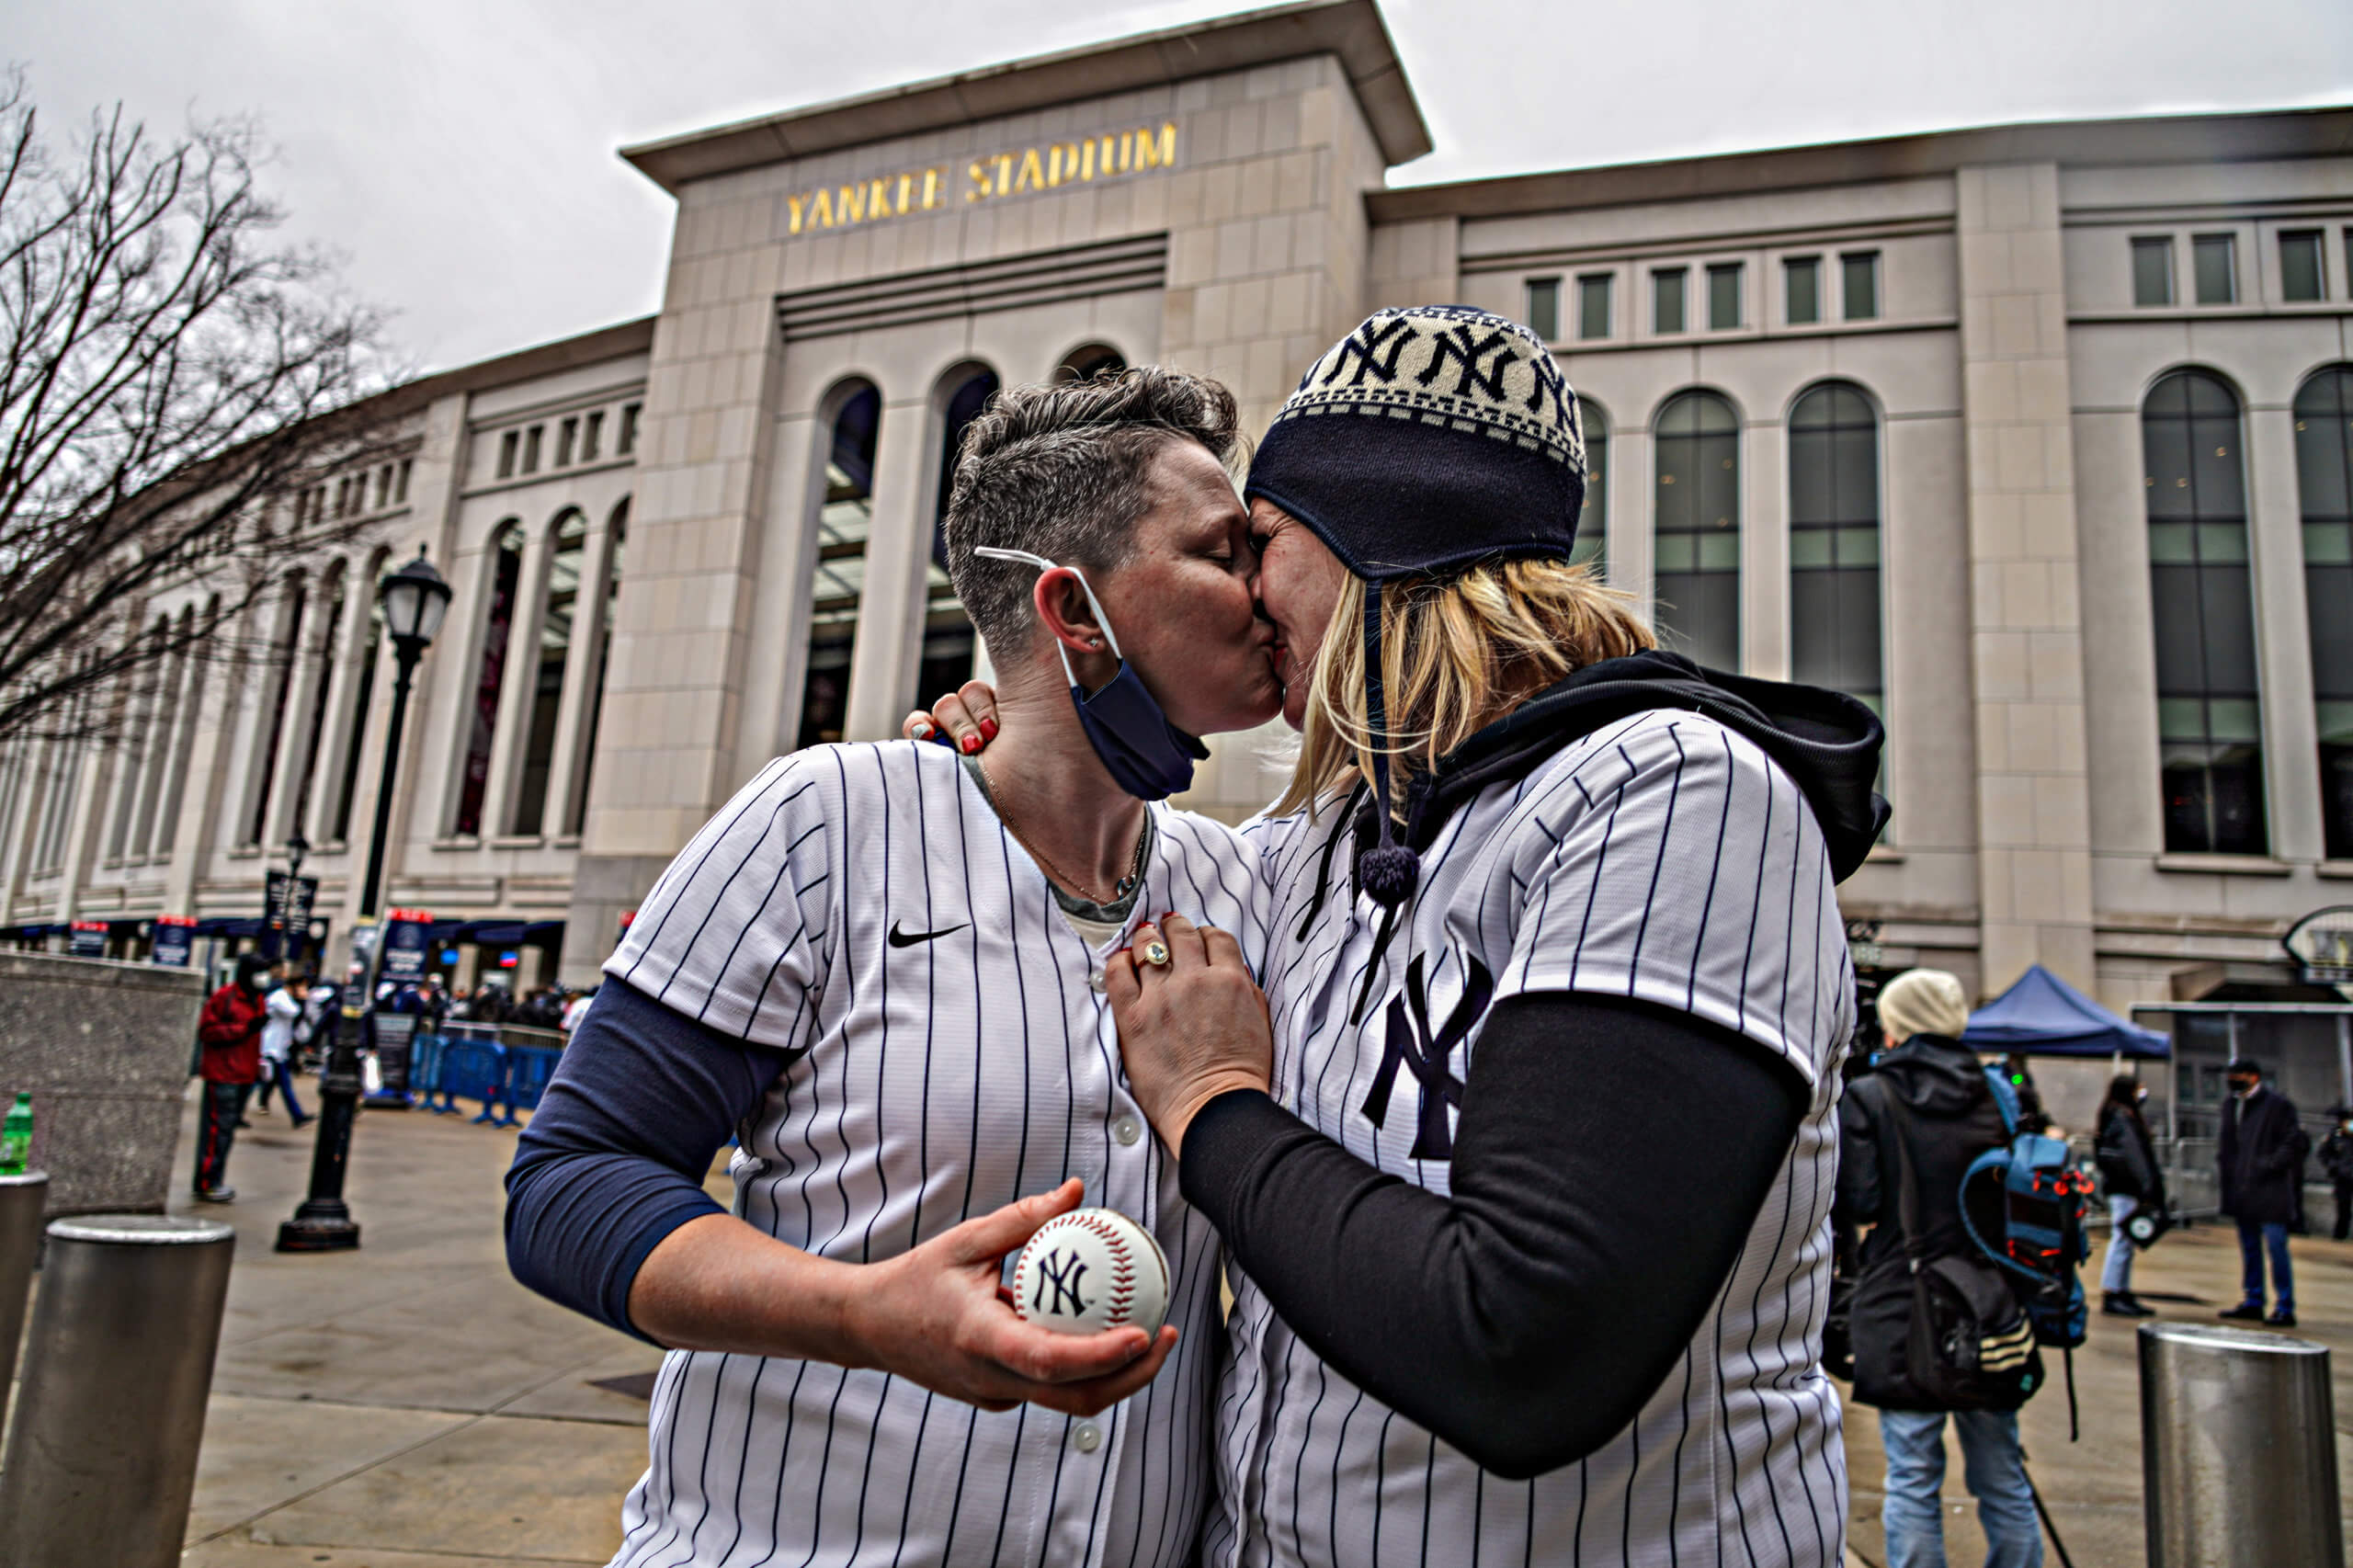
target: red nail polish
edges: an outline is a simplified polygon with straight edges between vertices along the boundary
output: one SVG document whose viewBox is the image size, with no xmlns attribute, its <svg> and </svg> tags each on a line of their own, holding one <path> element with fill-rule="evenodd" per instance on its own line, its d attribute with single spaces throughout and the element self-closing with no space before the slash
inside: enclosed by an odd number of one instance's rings
<svg viewBox="0 0 2353 1568">
<path fill-rule="evenodd" d="M 983 741 L 993 741 L 998 733 L 999 726 L 994 719 L 983 718 L 979 722 L 979 729 Z"/>
<path fill-rule="evenodd" d="M 967 735 L 961 738 L 961 751 L 968 755 L 979 752 L 983 744 L 982 738 L 977 735 Z"/>
</svg>

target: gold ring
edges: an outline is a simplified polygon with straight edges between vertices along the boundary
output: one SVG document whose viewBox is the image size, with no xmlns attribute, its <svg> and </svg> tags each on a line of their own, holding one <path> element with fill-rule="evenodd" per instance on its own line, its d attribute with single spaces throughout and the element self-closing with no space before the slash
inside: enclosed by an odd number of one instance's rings
<svg viewBox="0 0 2353 1568">
<path fill-rule="evenodd" d="M 1142 957 L 1148 964 L 1157 967 L 1166 967 L 1170 960 L 1170 951 L 1164 943 L 1155 940 L 1146 943 L 1142 950 Z"/>
</svg>

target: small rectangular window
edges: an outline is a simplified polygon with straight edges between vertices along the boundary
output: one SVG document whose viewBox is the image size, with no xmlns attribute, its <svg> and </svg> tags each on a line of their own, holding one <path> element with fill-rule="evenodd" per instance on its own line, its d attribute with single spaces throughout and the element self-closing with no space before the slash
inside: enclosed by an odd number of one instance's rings
<svg viewBox="0 0 2353 1568">
<path fill-rule="evenodd" d="M 404 459 L 399 463 L 395 473 L 392 500 L 395 505 L 404 504 L 407 498 L 410 479 L 413 467 L 413 460 Z"/>
<path fill-rule="evenodd" d="M 1742 324 L 1742 305 L 1741 299 L 1744 267 L 1740 263 L 1711 265 L 1707 270 L 1709 291 L 1709 324 L 1711 330 L 1726 330 L 1739 327 Z"/>
<path fill-rule="evenodd" d="M 496 470 L 496 477 L 500 479 L 510 477 L 516 470 L 518 456 L 519 432 L 510 430 L 502 436 Z"/>
<path fill-rule="evenodd" d="M 1841 257 L 1843 318 L 1851 321 L 1877 319 L 1880 314 L 1879 291 L 1879 252 L 1845 253 Z"/>
<path fill-rule="evenodd" d="M 561 422 L 554 467 L 567 466 L 572 462 L 577 441 L 579 424 L 578 418 L 568 418 Z"/>
<path fill-rule="evenodd" d="M 632 403 L 622 406 L 615 450 L 617 456 L 626 456 L 633 452 L 636 442 L 642 404 Z"/>
<path fill-rule="evenodd" d="M 581 459 L 584 462 L 596 460 L 599 454 L 602 430 L 605 415 L 601 410 L 587 415 L 584 429 Z"/>
<path fill-rule="evenodd" d="M 1588 340 L 1608 338 L 1612 329 L 1612 275 L 1605 273 L 1583 276 L 1578 280 L 1578 337 Z"/>
<path fill-rule="evenodd" d="M 1685 330 L 1685 299 L 1687 268 L 1676 267 L 1654 270 L 1653 274 L 1654 292 L 1654 332 L 1659 335 L 1679 334 Z"/>
<path fill-rule="evenodd" d="M 385 464 L 378 470 L 377 477 L 375 505 L 380 509 L 391 504 L 394 465 Z"/>
<path fill-rule="evenodd" d="M 2311 302 L 2325 300 L 2325 260 L 2322 232 L 2315 230 L 2280 233 L 2279 249 L 2283 300 L 2289 302 Z"/>
<path fill-rule="evenodd" d="M 540 467 L 544 426 L 532 426 L 526 430 L 521 468 L 521 472 L 528 474 L 536 472 Z"/>
<path fill-rule="evenodd" d="M 2236 303 L 2234 235 L 2225 234 L 2194 235 L 2192 242 L 2196 302 L 2200 305 L 2223 305 Z"/>
<path fill-rule="evenodd" d="M 2131 241 L 2133 281 L 2133 301 L 2136 307 L 2165 307 L 2174 304 L 2173 241 L 2169 236 L 2135 237 Z"/>
<path fill-rule="evenodd" d="M 1809 324 L 1820 322 L 1820 257 L 1808 256 L 1790 259 L 1785 262 L 1785 314 L 1788 324 Z"/>
<path fill-rule="evenodd" d="M 1527 306 L 1527 324 L 1541 340 L 1547 343 L 1557 341 L 1560 336 L 1561 280 L 1557 278 L 1529 278 L 1526 286 Z"/>
</svg>

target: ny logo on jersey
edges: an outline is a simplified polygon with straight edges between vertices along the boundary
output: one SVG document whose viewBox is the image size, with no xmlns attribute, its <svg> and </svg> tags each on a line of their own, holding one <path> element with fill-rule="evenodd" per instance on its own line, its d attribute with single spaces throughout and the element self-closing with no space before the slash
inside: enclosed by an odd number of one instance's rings
<svg viewBox="0 0 2353 1568">
<path fill-rule="evenodd" d="M 1404 992 L 1389 1003 L 1382 1060 L 1361 1109 L 1376 1130 L 1385 1124 L 1389 1102 L 1401 1065 L 1412 1073 L 1421 1090 L 1416 1134 L 1408 1157 L 1418 1160 L 1446 1161 L 1451 1159 L 1452 1139 L 1449 1108 L 1460 1108 L 1464 1085 L 1448 1067 L 1449 1057 L 1487 1009 L 1495 992 L 1491 975 L 1476 958 L 1469 959 L 1465 991 L 1441 1029 L 1434 1037 L 1429 1027 L 1423 955 L 1416 955 L 1409 967 Z"/>
<path fill-rule="evenodd" d="M 1033 1293 L 1031 1311 L 1054 1315 L 1085 1315 L 1089 1306 L 1079 1291 L 1086 1266 L 1076 1255 L 1054 1248 L 1038 1260 L 1038 1283 Z M 1048 1291 L 1051 1289 L 1051 1304 L 1048 1305 Z"/>
</svg>

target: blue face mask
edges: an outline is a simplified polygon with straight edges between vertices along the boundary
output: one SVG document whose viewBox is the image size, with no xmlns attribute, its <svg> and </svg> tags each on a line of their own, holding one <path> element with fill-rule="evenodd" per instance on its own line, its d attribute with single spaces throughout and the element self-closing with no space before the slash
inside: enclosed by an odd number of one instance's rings
<svg viewBox="0 0 2353 1568">
<path fill-rule="evenodd" d="M 1145 801 L 1157 801 L 1190 787 L 1196 761 L 1207 759 L 1210 751 L 1198 738 L 1175 727 L 1121 653 L 1110 624 L 1082 571 L 1072 569 L 1106 634 L 1112 654 L 1122 661 L 1118 676 L 1090 697 L 1071 668 L 1067 649 L 1056 644 L 1070 686 L 1071 697 L 1087 740 L 1117 784 L 1125 791 Z M 1029 552 L 979 547 L 975 554 L 1031 565 L 1042 571 L 1056 569 L 1056 563 Z"/>
</svg>

